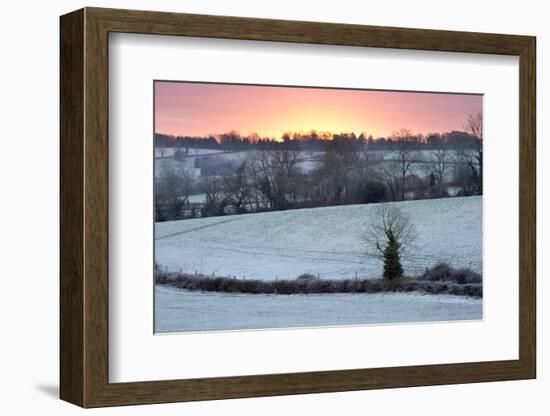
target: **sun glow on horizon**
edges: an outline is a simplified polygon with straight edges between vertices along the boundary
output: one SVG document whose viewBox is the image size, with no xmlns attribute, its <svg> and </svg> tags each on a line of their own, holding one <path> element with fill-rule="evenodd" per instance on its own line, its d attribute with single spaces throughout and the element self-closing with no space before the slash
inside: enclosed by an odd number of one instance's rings
<svg viewBox="0 0 550 416">
<path fill-rule="evenodd" d="M 414 133 L 424 134 L 464 129 L 468 115 L 480 112 L 482 107 L 482 95 L 454 94 L 315 88 L 176 82 L 155 82 L 155 132 L 177 136 L 204 136 L 221 134 L 231 131 L 238 131 L 243 137 L 255 133 L 262 137 L 269 137 L 280 140 L 285 132 L 305 132 L 355 133 L 357 137 L 362 133 L 375 137 L 387 137 L 397 130 L 405 127 Z"/>
</svg>

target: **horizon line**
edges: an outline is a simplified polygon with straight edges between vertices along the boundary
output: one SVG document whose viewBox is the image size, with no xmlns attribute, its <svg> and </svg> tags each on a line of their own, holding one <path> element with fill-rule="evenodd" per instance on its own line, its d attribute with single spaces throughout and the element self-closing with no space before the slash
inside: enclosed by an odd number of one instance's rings
<svg viewBox="0 0 550 416">
<path fill-rule="evenodd" d="M 415 138 L 420 138 L 421 141 L 425 141 L 426 137 L 433 135 L 437 135 L 442 136 L 451 133 L 463 133 L 476 138 L 472 134 L 465 130 L 457 130 L 437 131 L 426 133 L 414 133 L 407 129 L 401 129 L 395 130 L 392 134 L 385 136 L 376 136 L 362 132 L 358 134 L 352 131 L 343 131 L 338 133 L 327 131 L 318 131 L 312 128 L 311 130 L 295 131 L 289 131 L 282 134 L 281 137 L 267 136 L 263 136 L 255 132 L 247 134 L 242 134 L 236 130 L 229 130 L 223 133 L 211 133 L 204 135 L 177 134 L 159 132 L 155 130 L 154 135 L 162 135 L 177 138 L 191 138 L 201 140 L 206 140 L 213 138 L 217 140 L 221 137 L 232 133 L 244 139 L 257 135 L 259 140 L 271 140 L 280 141 L 284 140 L 284 136 L 288 134 L 290 140 L 300 141 L 300 138 L 297 139 L 293 137 L 296 134 L 305 136 L 314 133 L 318 134 L 317 140 L 324 141 L 333 140 L 334 136 L 345 135 L 354 135 L 358 140 L 362 135 L 366 140 L 371 138 L 375 141 L 393 139 L 393 135 L 401 131 L 408 131 L 412 134 L 408 137 Z M 403 138 L 399 138 L 396 140 L 403 140 Z"/>
</svg>

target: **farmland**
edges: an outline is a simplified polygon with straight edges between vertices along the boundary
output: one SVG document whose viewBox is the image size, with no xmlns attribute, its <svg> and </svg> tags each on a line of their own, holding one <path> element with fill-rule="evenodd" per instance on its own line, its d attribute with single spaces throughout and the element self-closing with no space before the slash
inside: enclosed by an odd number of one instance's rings
<svg viewBox="0 0 550 416">
<path fill-rule="evenodd" d="M 380 260 L 365 255 L 364 231 L 373 217 L 372 213 L 377 204 L 366 204 L 329 207 L 203 218 L 155 223 L 155 257 L 158 264 L 167 270 L 210 275 L 254 279 L 293 279 L 304 273 L 309 273 L 322 278 L 373 278 L 382 276 L 382 264 Z M 442 261 L 456 267 L 468 267 L 477 272 L 482 272 L 482 196 L 395 202 L 412 220 L 419 236 L 414 245 L 402 258 L 405 275 L 416 275 L 422 273 L 424 269 Z"/>
</svg>

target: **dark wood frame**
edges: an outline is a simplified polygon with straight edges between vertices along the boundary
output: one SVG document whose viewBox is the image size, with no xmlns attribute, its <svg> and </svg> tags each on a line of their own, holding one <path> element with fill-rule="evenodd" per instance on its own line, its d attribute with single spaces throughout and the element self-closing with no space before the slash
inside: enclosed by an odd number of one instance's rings
<svg viewBox="0 0 550 416">
<path fill-rule="evenodd" d="M 536 378 L 536 279 L 535 275 L 536 223 L 535 165 L 536 91 L 536 42 L 535 37 L 336 24 L 91 8 L 85 8 L 60 17 L 60 55 L 61 77 L 60 104 L 61 155 L 60 328 L 60 395 L 63 400 L 85 407 L 90 407 L 342 391 Z M 520 166 L 519 341 L 519 360 L 280 374 L 126 383 L 108 383 L 108 36 L 109 32 L 116 32 L 356 46 L 511 55 L 518 56 L 520 68 L 519 137 Z"/>
</svg>

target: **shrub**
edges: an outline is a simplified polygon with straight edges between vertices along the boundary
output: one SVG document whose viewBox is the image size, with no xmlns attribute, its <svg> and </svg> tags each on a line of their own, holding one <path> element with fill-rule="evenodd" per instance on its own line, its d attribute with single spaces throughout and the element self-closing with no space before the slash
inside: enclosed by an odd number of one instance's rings
<svg viewBox="0 0 550 416">
<path fill-rule="evenodd" d="M 452 273 L 452 268 L 446 263 L 441 262 L 435 266 L 430 269 L 428 269 L 422 274 L 421 279 L 431 281 L 442 281 L 449 280 Z"/>
<path fill-rule="evenodd" d="M 300 275 L 295 279 L 300 280 L 315 280 L 316 278 L 313 274 L 307 273 L 305 273 Z"/>
<path fill-rule="evenodd" d="M 431 268 L 426 270 L 420 277 L 420 280 L 436 282 L 453 282 L 461 285 L 472 284 L 482 284 L 482 275 L 468 268 L 454 269 L 446 263 L 442 262 Z"/>
<path fill-rule="evenodd" d="M 357 192 L 358 200 L 361 203 L 375 203 L 382 202 L 386 201 L 386 188 L 384 184 L 380 182 L 371 180 L 366 182 L 360 186 Z"/>
<path fill-rule="evenodd" d="M 459 284 L 478 283 L 482 283 L 481 274 L 475 272 L 470 269 L 466 268 L 462 268 L 457 270 L 452 273 L 452 280 Z"/>
</svg>

